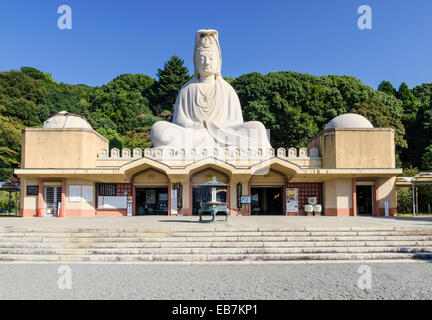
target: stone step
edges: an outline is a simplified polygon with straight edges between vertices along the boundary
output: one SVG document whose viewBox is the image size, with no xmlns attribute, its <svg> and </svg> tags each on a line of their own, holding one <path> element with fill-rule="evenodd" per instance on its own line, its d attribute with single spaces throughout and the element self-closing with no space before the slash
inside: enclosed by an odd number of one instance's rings
<svg viewBox="0 0 432 320">
<path fill-rule="evenodd" d="M 171 241 L 167 239 L 163 241 L 145 241 L 142 239 L 128 239 L 128 241 L 119 241 L 111 239 L 106 239 L 106 241 L 98 241 L 94 239 L 80 239 L 80 241 L 73 241 L 66 239 L 60 239 L 55 241 L 52 239 L 44 239 L 33 239 L 33 241 L 8 241 L 0 242 L 0 248 L 94 248 L 157 248 L 161 247 L 176 248 L 207 248 L 211 247 L 222 248 L 235 248 L 242 247 L 249 248 L 272 247 L 357 247 L 366 246 L 370 247 L 421 246 L 432 246 L 432 241 L 417 240 L 379 241 L 285 241 L 204 241 L 200 242 L 196 241 Z"/>
<path fill-rule="evenodd" d="M 71 236 L 82 237 L 126 237 L 145 236 L 150 237 L 154 236 L 187 237 L 236 236 L 323 236 L 358 236 L 356 235 L 371 236 L 406 235 L 432 235 L 432 229 L 428 230 L 420 230 L 394 231 L 338 231 L 253 231 L 197 231 L 179 232 L 163 230 L 143 231 L 134 231 L 136 232 L 108 230 L 87 232 L 54 231 L 52 230 L 28 231 L 22 230 L 18 231 L 12 230 L 0 232 L 0 237 L 38 236 L 55 237 Z"/>
<path fill-rule="evenodd" d="M 269 242 L 300 241 L 339 241 L 343 242 L 358 241 L 432 241 L 432 236 L 426 235 L 401 235 L 396 236 L 301 236 L 291 237 L 279 236 L 269 237 L 265 236 L 257 237 L 253 236 L 247 237 L 237 237 L 233 236 L 221 237 L 151 237 L 144 236 L 132 237 L 79 237 L 75 236 L 71 237 L 67 236 L 51 237 L 47 237 L 43 236 L 39 237 L 26 236 L 14 237 L 0 237 L 0 243 L 5 242 L 82 242 L 113 242 L 114 239 L 117 242 L 216 242 L 225 241 L 230 242 L 249 241 L 253 242 L 257 241 L 262 242 L 264 241 Z"/>
<path fill-rule="evenodd" d="M 227 263 L 239 261 L 265 261 L 269 262 L 276 261 L 311 261 L 330 260 L 334 261 L 343 260 L 351 260 L 355 261 L 366 260 L 407 259 L 432 259 L 432 253 L 424 253 L 420 252 L 412 253 L 388 253 L 313 253 L 291 254 L 194 254 L 176 254 L 120 255 L 32 255 L 10 254 L 0 254 L 0 261 L 7 262 L 15 261 L 26 262 L 58 262 L 62 263 L 75 262 L 174 262 L 227 262 Z"/>
<path fill-rule="evenodd" d="M 374 253 L 401 252 L 405 253 L 422 252 L 427 252 L 432 253 L 432 247 L 340 247 L 322 247 L 300 248 L 268 248 L 264 247 L 262 248 L 119 248 L 70 249 L 56 248 L 0 248 L 0 255 L 38 255 L 36 254 L 45 255 L 132 255 L 179 254 L 237 254 L 241 255 L 254 254 L 288 254 L 331 253 Z"/>
</svg>

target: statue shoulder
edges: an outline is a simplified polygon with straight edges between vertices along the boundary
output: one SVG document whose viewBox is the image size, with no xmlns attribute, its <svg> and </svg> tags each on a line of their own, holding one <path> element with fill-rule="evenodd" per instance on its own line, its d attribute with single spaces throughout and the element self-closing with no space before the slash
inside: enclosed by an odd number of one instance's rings
<svg viewBox="0 0 432 320">
<path fill-rule="evenodd" d="M 230 83 L 228 83 L 225 79 L 224 80 L 222 76 L 221 78 L 220 76 L 219 81 L 221 84 L 225 89 L 235 93 L 235 90 Z"/>
<path fill-rule="evenodd" d="M 196 84 L 197 82 L 195 76 L 194 77 L 184 84 L 180 90 L 180 92 L 186 92 L 195 88 L 196 88 Z"/>
</svg>

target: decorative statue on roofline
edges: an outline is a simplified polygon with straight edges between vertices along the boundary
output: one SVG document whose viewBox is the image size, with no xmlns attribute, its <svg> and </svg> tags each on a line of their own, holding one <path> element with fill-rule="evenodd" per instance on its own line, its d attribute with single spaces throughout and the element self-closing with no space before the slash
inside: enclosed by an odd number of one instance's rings
<svg viewBox="0 0 432 320">
<path fill-rule="evenodd" d="M 266 149 L 271 148 L 266 130 L 262 123 L 257 121 L 252 121 L 244 123 L 239 98 L 231 85 L 224 80 L 221 74 L 221 66 L 222 60 L 217 30 L 199 30 L 196 34 L 194 54 L 194 63 L 195 73 L 192 79 L 183 86 L 176 99 L 172 123 L 164 121 L 155 122 L 151 130 L 151 137 L 154 147 L 199 148 L 222 148 L 239 147 L 244 149 L 249 148 L 261 148 Z"/>
</svg>

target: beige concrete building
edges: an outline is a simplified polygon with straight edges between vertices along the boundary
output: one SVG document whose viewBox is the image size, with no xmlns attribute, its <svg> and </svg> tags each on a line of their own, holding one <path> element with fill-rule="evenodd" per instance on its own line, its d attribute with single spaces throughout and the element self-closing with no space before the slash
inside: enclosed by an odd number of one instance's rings
<svg viewBox="0 0 432 320">
<path fill-rule="evenodd" d="M 199 185 L 214 177 L 230 186 L 218 194 L 218 200 L 227 202 L 231 215 L 305 215 L 305 206 L 312 197 L 322 206 L 322 214 L 327 216 L 396 215 L 395 179 L 403 170 L 395 168 L 395 154 L 394 131 L 388 128 L 373 128 L 368 120 L 358 115 L 346 114 L 331 121 L 324 130 L 311 140 L 307 148 L 268 149 L 258 148 L 203 149 L 167 148 L 109 150 L 108 141 L 94 130 L 82 117 L 63 112 L 46 121 L 43 128 L 27 128 L 22 131 L 22 167 L 14 171 L 21 179 L 21 213 L 23 217 L 46 216 L 62 216 L 66 217 L 89 216 L 168 215 L 197 215 L 201 199 Z"/>
</svg>

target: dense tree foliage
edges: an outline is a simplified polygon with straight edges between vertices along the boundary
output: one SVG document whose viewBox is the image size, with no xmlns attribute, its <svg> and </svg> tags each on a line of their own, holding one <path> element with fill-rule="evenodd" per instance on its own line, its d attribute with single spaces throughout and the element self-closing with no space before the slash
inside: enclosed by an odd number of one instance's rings
<svg viewBox="0 0 432 320">
<path fill-rule="evenodd" d="M 245 121 L 259 120 L 270 130 L 272 147 L 304 147 L 333 117 L 347 112 L 358 113 L 368 118 L 375 127 L 390 127 L 395 129 L 398 165 L 408 168 L 405 172 L 411 173 L 421 170 L 432 170 L 432 83 L 419 85 L 411 89 L 403 82 L 397 91 L 389 81 L 383 81 L 376 90 L 363 84 L 360 80 L 353 77 L 332 75 L 320 77 L 292 72 L 274 72 L 266 75 L 251 73 L 235 78 L 225 78 L 234 88 L 239 96 Z M 151 147 L 150 128 L 158 120 L 170 120 L 177 95 L 182 86 L 190 79 L 189 71 L 179 57 L 173 56 L 162 68 L 157 70 L 157 80 L 142 74 L 122 74 L 101 87 L 57 83 L 51 74 L 43 72 L 31 67 L 22 67 L 20 71 L 0 72 L 0 180 L 5 180 L 11 176 L 12 170 L 20 165 L 21 130 L 26 127 L 40 127 L 50 115 L 63 110 L 85 116 L 94 129 L 110 140 L 110 148 L 144 148 Z M 406 198 L 409 202 L 408 191 L 400 191 L 407 193 Z"/>
<path fill-rule="evenodd" d="M 393 86 L 389 81 L 383 81 L 378 87 L 378 91 L 381 91 L 391 95 L 396 96 L 396 90 Z"/>
<path fill-rule="evenodd" d="M 308 141 L 321 131 L 330 120 L 340 114 L 348 112 L 358 113 L 371 117 L 371 122 L 377 126 L 383 125 L 395 128 L 397 135 L 397 144 L 399 149 L 407 147 L 404 138 L 404 128 L 399 119 L 403 113 L 402 104 L 396 97 L 374 90 L 355 78 L 347 76 L 331 76 L 319 77 L 291 72 L 277 72 L 263 75 L 256 73 L 247 74 L 234 79 L 233 85 L 239 96 L 246 120 L 261 120 L 271 133 L 271 142 L 273 147 L 306 146 Z"/>
<path fill-rule="evenodd" d="M 188 70 L 184 65 L 184 61 L 174 54 L 165 64 L 163 69 L 158 69 L 157 74 L 158 80 L 155 84 L 152 94 L 152 106 L 153 110 L 157 116 L 160 116 L 163 111 L 167 111 L 172 113 L 177 95 L 182 86 L 191 78 Z"/>
</svg>

